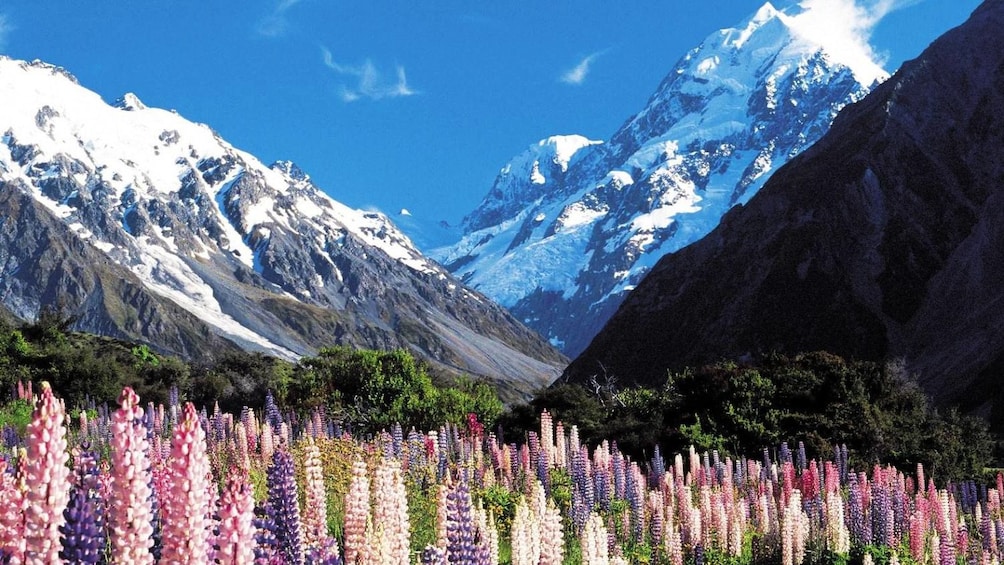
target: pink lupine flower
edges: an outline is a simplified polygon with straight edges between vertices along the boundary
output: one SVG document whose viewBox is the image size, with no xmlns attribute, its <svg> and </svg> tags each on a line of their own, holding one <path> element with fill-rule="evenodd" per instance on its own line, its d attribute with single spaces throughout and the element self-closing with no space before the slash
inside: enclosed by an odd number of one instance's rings
<svg viewBox="0 0 1004 565">
<path fill-rule="evenodd" d="M 591 512 L 588 518 L 580 541 L 582 549 L 582 561 L 583 565 L 610 565 L 608 545 L 608 534 L 602 518 L 598 515 Z"/>
<path fill-rule="evenodd" d="M 357 459 L 353 464 L 351 481 L 345 499 L 344 536 L 344 553 L 345 565 L 355 565 L 367 562 L 367 543 L 366 528 L 370 513 L 370 483 L 367 473 L 366 463 L 361 459 Z"/>
<path fill-rule="evenodd" d="M 139 398 L 131 388 L 125 387 L 119 398 L 120 408 L 113 414 L 111 426 L 111 455 L 112 463 L 109 499 L 109 520 L 112 561 L 118 563 L 152 564 L 154 560 L 151 551 L 153 544 L 151 470 L 146 431 L 141 422 L 143 410 L 138 404 Z"/>
<path fill-rule="evenodd" d="M 21 562 L 24 558 L 25 543 L 24 528 L 24 508 L 26 487 L 24 483 L 23 463 L 25 456 L 22 449 L 18 465 L 21 469 L 14 469 L 14 473 L 7 470 L 9 463 L 5 460 L 0 458 L 0 552 L 9 555 L 13 562 Z"/>
<path fill-rule="evenodd" d="M 517 504 L 511 528 L 512 565 L 537 565 L 541 558 L 541 528 L 532 509 L 525 499 L 521 499 Z"/>
<path fill-rule="evenodd" d="M 562 525 L 562 517 L 560 511 L 549 498 L 544 515 L 540 517 L 540 565 L 562 565 L 564 555 L 564 543 Z"/>
<path fill-rule="evenodd" d="M 162 500 L 163 513 L 162 518 L 163 552 L 161 558 L 167 562 L 209 563 L 211 530 L 212 526 L 210 519 L 211 511 L 209 488 L 213 484 L 206 444 L 206 437 L 194 405 L 190 402 L 185 404 L 181 420 L 174 429 L 171 445 L 171 452 L 168 462 L 168 491 Z"/>
<path fill-rule="evenodd" d="M 378 564 L 393 565 L 409 562 L 410 534 L 406 492 L 399 460 L 391 458 L 384 458 L 376 469 L 373 486 L 373 522 L 382 528 L 383 539 L 378 554 L 373 556 Z"/>
<path fill-rule="evenodd" d="M 62 402 L 54 397 L 51 387 L 43 382 L 41 393 L 26 432 L 27 454 L 24 470 L 24 481 L 29 487 L 25 495 L 25 562 L 30 563 L 55 563 L 59 561 L 58 553 L 61 548 L 59 527 L 65 523 L 63 513 L 69 500 L 70 482 L 65 422 L 65 412 Z"/>
<path fill-rule="evenodd" d="M 329 537 L 327 531 L 327 499 L 322 467 L 320 450 L 313 439 L 308 437 L 304 460 L 305 476 L 304 490 L 305 494 L 305 508 L 303 520 L 305 540 L 308 547 L 322 547 L 327 545 Z"/>
<path fill-rule="evenodd" d="M 220 525 L 217 540 L 218 547 L 217 560 L 221 565 L 242 565 L 252 563 L 254 559 L 255 535 L 254 520 L 254 500 L 252 490 L 243 471 L 236 469 L 232 469 L 227 481 L 227 485 L 222 495 L 220 509 Z"/>
</svg>

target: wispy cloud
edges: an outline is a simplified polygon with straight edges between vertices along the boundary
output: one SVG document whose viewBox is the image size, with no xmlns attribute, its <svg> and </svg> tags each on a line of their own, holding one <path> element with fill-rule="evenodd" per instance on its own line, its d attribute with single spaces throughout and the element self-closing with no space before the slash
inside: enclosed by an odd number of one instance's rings
<svg viewBox="0 0 1004 565">
<path fill-rule="evenodd" d="M 560 77 L 560 81 L 573 85 L 580 85 L 586 80 L 592 64 L 604 52 L 600 51 L 591 54 L 583 58 L 577 65 L 563 73 Z"/>
<path fill-rule="evenodd" d="M 10 22 L 9 18 L 0 12 L 0 50 L 6 49 L 8 37 L 11 31 L 13 31 L 14 27 Z"/>
<path fill-rule="evenodd" d="M 852 68 L 856 64 L 860 67 L 871 63 L 884 66 L 884 58 L 875 52 L 870 43 L 872 33 L 878 23 L 882 21 L 889 13 L 914 4 L 921 0 L 801 0 L 800 7 L 804 10 L 794 18 L 800 31 L 852 64 Z"/>
<path fill-rule="evenodd" d="M 342 86 L 342 99 L 346 102 L 351 102 L 364 98 L 376 100 L 399 97 L 411 96 L 419 93 L 408 85 L 404 67 L 396 66 L 393 79 L 389 79 L 368 59 L 358 66 L 347 65 L 336 62 L 331 52 L 326 47 L 321 47 L 324 64 L 338 75 L 351 79 L 353 84 Z"/>
<path fill-rule="evenodd" d="M 288 11 L 302 0 L 279 0 L 272 12 L 259 20 L 256 26 L 256 32 L 260 35 L 267 37 L 279 37 L 285 35 L 288 31 L 290 26 L 287 14 Z"/>
</svg>

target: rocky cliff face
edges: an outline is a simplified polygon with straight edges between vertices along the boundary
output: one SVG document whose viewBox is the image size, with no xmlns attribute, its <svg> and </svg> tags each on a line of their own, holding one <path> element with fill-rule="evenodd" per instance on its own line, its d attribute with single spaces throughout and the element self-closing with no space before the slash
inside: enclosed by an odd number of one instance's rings
<svg viewBox="0 0 1004 565">
<path fill-rule="evenodd" d="M 804 32 L 800 14 L 786 14 L 767 4 L 741 25 L 716 32 L 679 61 L 641 111 L 631 118 L 605 144 L 578 136 L 556 136 L 537 143 L 505 165 L 482 204 L 464 219 L 462 240 L 429 253 L 466 282 L 510 309 L 515 315 L 571 355 L 578 354 L 660 257 L 678 250 L 706 235 L 729 209 L 750 199 L 774 170 L 818 139 L 842 106 L 861 97 L 886 74 L 870 61 L 849 63 Z"/>
<path fill-rule="evenodd" d="M 605 372 L 629 381 L 662 382 L 666 368 L 770 351 L 828 350 L 842 355 L 876 360 L 900 358 L 936 398 L 947 401 L 968 400 L 973 407 L 992 399 L 1001 389 L 997 376 L 1004 363 L 1004 159 L 1004 47 L 999 31 L 1004 23 L 1004 2 L 986 2 L 961 26 L 948 33 L 863 100 L 845 109 L 822 140 L 777 172 L 751 201 L 726 215 L 719 227 L 703 240 L 660 261 L 581 356 L 567 369 L 566 378 L 580 381 Z"/>
<path fill-rule="evenodd" d="M 134 95 L 126 95 L 112 107 L 82 87 L 65 71 L 40 62 L 30 63 L 0 58 L 0 205 L 4 248 L 0 251 L 0 301 L 16 315 L 31 320 L 44 305 L 60 301 L 80 318 L 79 328 L 144 341 L 166 351 L 187 355 L 210 351 L 222 340 L 291 359 L 334 343 L 375 348 L 403 347 L 451 371 L 485 376 L 525 393 L 550 381 L 557 373 L 564 357 L 498 306 L 465 286 L 437 264 L 426 259 L 385 216 L 346 208 L 323 193 L 291 162 L 268 166 L 225 142 L 207 126 L 191 123 L 174 113 L 144 106 Z"/>
</svg>

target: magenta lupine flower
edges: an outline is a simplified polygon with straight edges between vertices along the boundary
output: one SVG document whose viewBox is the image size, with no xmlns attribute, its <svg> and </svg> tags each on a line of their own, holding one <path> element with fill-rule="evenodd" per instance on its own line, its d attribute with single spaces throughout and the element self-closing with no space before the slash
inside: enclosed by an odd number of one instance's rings
<svg viewBox="0 0 1004 565">
<path fill-rule="evenodd" d="M 209 491 L 212 481 L 206 445 L 206 436 L 193 403 L 185 403 L 181 420 L 174 429 L 171 444 L 171 452 L 168 462 L 167 490 L 162 499 L 162 533 L 163 541 L 162 558 L 168 562 L 209 563 L 211 530 L 212 526 L 210 517 L 211 509 Z"/>
<path fill-rule="evenodd" d="M 55 398 L 48 382 L 41 385 L 41 393 L 26 432 L 27 456 L 24 470 L 25 484 L 29 486 L 25 496 L 25 562 L 54 563 L 59 562 L 60 538 L 59 528 L 66 522 L 63 513 L 69 501 L 70 484 L 66 438 L 65 414 L 62 402 Z"/>
<path fill-rule="evenodd" d="M 216 542 L 218 547 L 217 560 L 221 565 L 242 565 L 252 563 L 254 559 L 255 538 L 254 517 L 254 502 L 252 490 L 243 471 L 232 468 L 227 480 L 227 485 L 222 495 L 219 513 L 220 517 L 219 533 Z"/>
<path fill-rule="evenodd" d="M 138 405 L 139 398 L 131 388 L 126 387 L 119 398 L 120 407 L 113 416 L 111 427 L 111 453 L 112 463 L 109 508 L 109 519 L 112 559 L 116 563 L 152 564 L 155 560 L 151 552 L 154 542 L 151 477 L 151 472 L 146 431 L 141 422 L 143 410 Z"/>
</svg>

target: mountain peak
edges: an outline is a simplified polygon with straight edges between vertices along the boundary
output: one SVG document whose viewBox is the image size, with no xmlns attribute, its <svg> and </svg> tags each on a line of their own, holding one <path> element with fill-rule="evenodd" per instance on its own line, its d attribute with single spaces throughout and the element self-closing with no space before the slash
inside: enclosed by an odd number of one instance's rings
<svg viewBox="0 0 1004 565">
<path fill-rule="evenodd" d="M 138 96 L 131 92 L 128 92 L 114 102 L 114 107 L 127 111 L 142 110 L 148 108 L 138 97 Z"/>
</svg>

